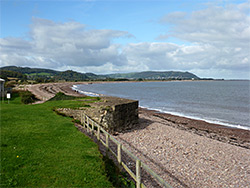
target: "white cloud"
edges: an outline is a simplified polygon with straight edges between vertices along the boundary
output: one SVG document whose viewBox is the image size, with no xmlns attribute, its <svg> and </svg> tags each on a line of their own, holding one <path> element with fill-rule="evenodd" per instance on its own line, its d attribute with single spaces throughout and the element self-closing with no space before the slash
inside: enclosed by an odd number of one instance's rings
<svg viewBox="0 0 250 188">
<path fill-rule="evenodd" d="M 111 30 L 88 30 L 85 25 L 76 22 L 56 23 L 52 21 L 44 19 L 33 18 L 33 21 L 31 25 L 30 39 L 28 40 L 13 38 L 5 38 L 0 40 L 1 52 L 0 58 L 3 65 L 16 65 L 46 67 L 55 68 L 59 69 L 64 66 L 101 66 L 109 62 L 120 65 L 126 62 L 126 58 L 119 54 L 120 45 L 111 43 L 112 39 L 119 37 L 125 37 L 129 36 L 128 32 Z"/>
<path fill-rule="evenodd" d="M 173 70 L 190 71 L 197 74 L 202 77 L 229 78 L 246 78 L 250 79 L 250 31 L 249 2 L 237 5 L 229 4 L 224 7 L 210 4 L 206 9 L 195 11 L 191 13 L 181 12 L 173 12 L 163 17 L 160 21 L 161 24 L 167 24 L 166 33 L 157 38 L 162 39 L 174 38 L 189 42 L 183 45 L 166 42 L 151 42 L 131 43 L 123 46 L 113 42 L 113 38 L 126 37 L 132 36 L 128 32 L 122 31 L 103 29 L 90 30 L 87 26 L 77 22 L 58 23 L 44 19 L 34 18 L 30 28 L 29 39 L 15 38 L 4 38 L 0 39 L 0 45 L 1 49 L 0 58 L 1 65 L 5 66 L 10 65 L 53 68 L 61 70 L 70 69 L 83 72 L 105 73 L 120 72 L 130 72 L 152 70 Z"/>
<path fill-rule="evenodd" d="M 246 40 L 249 41 L 250 31 L 250 19 L 247 13 L 240 10 L 244 7 L 244 8 L 249 10 L 249 4 L 243 4 L 245 5 L 233 6 L 227 6 L 226 8 L 214 6 L 203 10 L 195 11 L 188 15 L 184 16 L 176 16 L 172 19 L 174 14 L 180 15 L 180 12 L 174 13 L 169 14 L 162 18 L 162 22 L 168 24 L 172 24 L 173 26 L 169 34 L 168 35 L 191 42 L 207 43 L 212 44 L 223 46 L 230 46 L 234 43 L 245 46 L 246 44 Z"/>
<path fill-rule="evenodd" d="M 185 68 L 190 69 L 193 65 L 200 70 L 200 74 L 203 68 L 205 74 L 205 70 L 218 70 L 215 72 L 224 72 L 222 76 L 226 76 L 225 72 L 229 72 L 230 77 L 232 69 L 240 77 L 249 78 L 250 64 L 250 19 L 249 15 L 250 7 L 250 3 L 246 2 L 238 5 L 229 4 L 223 7 L 212 5 L 205 9 L 193 12 L 189 14 L 182 12 L 176 12 L 168 14 L 161 19 L 161 23 L 171 25 L 170 31 L 158 37 L 158 39 L 167 39 L 170 37 L 174 37 L 192 43 L 191 45 L 184 47 L 180 45 L 178 52 L 173 55 Z M 194 65 L 196 61 L 197 65 Z"/>
</svg>

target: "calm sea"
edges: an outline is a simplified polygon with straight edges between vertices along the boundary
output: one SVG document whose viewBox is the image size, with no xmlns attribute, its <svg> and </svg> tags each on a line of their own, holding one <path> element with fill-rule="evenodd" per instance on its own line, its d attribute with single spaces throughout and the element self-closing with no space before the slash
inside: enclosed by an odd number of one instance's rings
<svg viewBox="0 0 250 188">
<path fill-rule="evenodd" d="M 73 88 L 86 94 L 90 95 L 101 94 L 139 100 L 139 104 L 140 106 L 176 115 L 188 117 L 190 118 L 204 120 L 208 122 L 226 125 L 244 129 L 250 129 L 250 81 L 194 81 L 192 82 L 177 81 L 173 82 L 141 82 L 109 83 L 99 84 L 79 85 L 73 86 Z"/>
</svg>

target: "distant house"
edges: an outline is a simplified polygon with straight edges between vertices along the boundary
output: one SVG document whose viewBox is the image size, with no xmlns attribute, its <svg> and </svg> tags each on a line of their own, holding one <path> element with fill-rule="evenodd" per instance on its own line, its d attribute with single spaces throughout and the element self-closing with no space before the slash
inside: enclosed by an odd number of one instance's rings
<svg viewBox="0 0 250 188">
<path fill-rule="evenodd" d="M 1 98 L 4 98 L 4 86 L 5 80 L 0 78 L 0 94 Z"/>
</svg>

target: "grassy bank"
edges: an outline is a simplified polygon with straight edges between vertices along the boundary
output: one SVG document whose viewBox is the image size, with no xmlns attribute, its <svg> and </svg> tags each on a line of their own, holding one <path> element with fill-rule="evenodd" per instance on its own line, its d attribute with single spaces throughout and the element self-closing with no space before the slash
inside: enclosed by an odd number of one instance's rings
<svg viewBox="0 0 250 188">
<path fill-rule="evenodd" d="M 11 187 L 15 186 L 20 187 L 112 187 L 111 182 L 107 178 L 102 157 L 96 144 L 83 134 L 78 131 L 74 126 L 70 118 L 57 115 L 52 109 L 56 106 L 73 106 L 80 101 L 51 101 L 43 104 L 31 105 L 27 105 L 21 104 L 20 98 L 15 94 L 9 104 L 1 102 L 1 187 Z"/>
</svg>

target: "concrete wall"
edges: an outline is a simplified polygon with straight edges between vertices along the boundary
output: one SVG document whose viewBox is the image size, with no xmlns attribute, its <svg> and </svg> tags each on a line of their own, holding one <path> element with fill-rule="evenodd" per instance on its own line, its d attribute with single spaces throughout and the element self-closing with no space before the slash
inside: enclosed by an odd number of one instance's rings
<svg viewBox="0 0 250 188">
<path fill-rule="evenodd" d="M 138 120 L 138 101 L 131 100 L 118 98 L 106 98 L 105 97 L 104 102 L 100 102 L 92 104 L 91 105 L 90 103 L 91 107 L 76 109 L 78 110 L 63 108 L 57 109 L 57 111 L 64 114 L 68 116 L 72 116 L 74 118 L 80 120 L 81 118 L 80 114 L 83 112 L 92 119 L 99 124 L 104 128 L 110 132 L 122 132 L 122 131 L 130 129 L 136 126 L 137 126 Z"/>
</svg>

